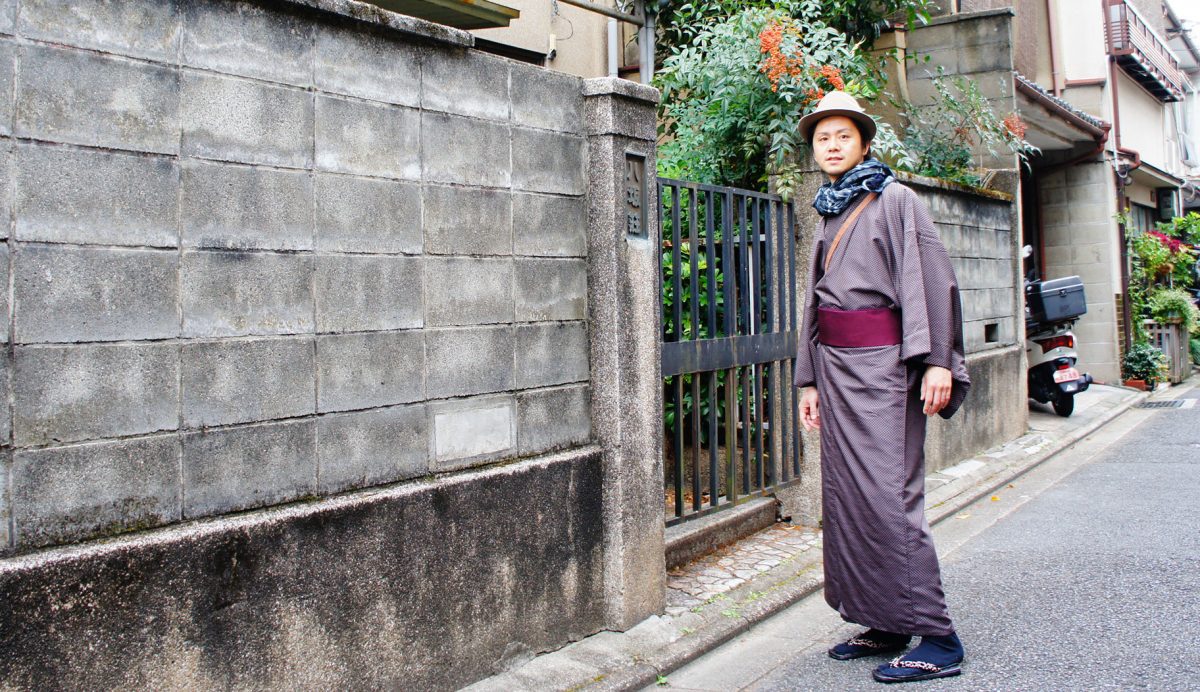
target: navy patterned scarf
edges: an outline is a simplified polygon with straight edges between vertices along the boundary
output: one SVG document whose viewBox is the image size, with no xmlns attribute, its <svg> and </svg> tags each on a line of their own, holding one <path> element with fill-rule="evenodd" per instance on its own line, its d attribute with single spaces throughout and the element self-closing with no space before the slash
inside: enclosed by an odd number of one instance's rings
<svg viewBox="0 0 1200 692">
<path fill-rule="evenodd" d="M 824 218 L 839 215 L 863 192 L 880 192 L 889 184 L 896 180 L 886 164 L 874 158 L 868 158 L 845 173 L 835 183 L 827 182 L 820 187 L 812 205 Z"/>
</svg>

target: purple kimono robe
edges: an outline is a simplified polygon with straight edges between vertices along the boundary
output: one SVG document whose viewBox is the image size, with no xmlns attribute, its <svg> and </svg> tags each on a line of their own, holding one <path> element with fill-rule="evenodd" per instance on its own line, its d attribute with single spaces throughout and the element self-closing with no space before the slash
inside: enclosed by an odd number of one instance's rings
<svg viewBox="0 0 1200 692">
<path fill-rule="evenodd" d="M 825 252 L 841 224 L 862 198 L 854 200 L 843 214 L 823 220 L 817 230 L 793 383 L 799 387 L 816 385 L 819 396 L 826 601 L 848 621 L 891 632 L 918 635 L 944 635 L 954 631 L 943 596 L 938 560 L 924 513 L 924 447 L 926 422 L 920 397 L 920 383 L 927 364 L 950 369 L 954 385 L 948 406 L 939 414 L 948 419 L 963 402 L 970 384 L 965 364 L 958 286 L 950 260 L 925 206 L 911 189 L 895 182 L 887 185 L 842 238 L 827 272 L 823 271 Z M 817 342 L 817 305 L 845 310 L 891 307 L 901 310 L 902 344 L 892 346 L 857 348 L 830 347 Z"/>
</svg>

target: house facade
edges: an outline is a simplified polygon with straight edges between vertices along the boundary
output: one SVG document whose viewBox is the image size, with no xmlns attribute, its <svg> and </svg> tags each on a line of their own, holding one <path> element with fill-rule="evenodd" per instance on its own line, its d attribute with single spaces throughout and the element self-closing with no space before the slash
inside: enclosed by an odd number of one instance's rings
<svg viewBox="0 0 1200 692">
<path fill-rule="evenodd" d="M 1014 10 L 1014 61 L 1019 112 L 1029 127 L 1026 138 L 1043 151 L 1022 173 L 1023 241 L 1034 249 L 1026 267 L 1047 278 L 1079 274 L 1085 285 L 1089 309 L 1075 329 L 1082 365 L 1101 382 L 1119 381 L 1121 355 L 1129 340 L 1132 316 L 1127 311 L 1128 262 L 1125 239 L 1196 204 L 1193 181 L 1197 163 L 1194 78 L 1200 55 L 1170 3 L 1155 0 L 960 0 L 946 11 L 962 13 L 1008 6 Z"/>
</svg>

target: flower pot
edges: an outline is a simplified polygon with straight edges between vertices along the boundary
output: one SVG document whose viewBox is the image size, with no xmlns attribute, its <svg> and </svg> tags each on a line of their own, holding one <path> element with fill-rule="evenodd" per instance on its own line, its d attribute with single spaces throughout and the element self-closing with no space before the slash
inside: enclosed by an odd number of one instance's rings
<svg viewBox="0 0 1200 692">
<path fill-rule="evenodd" d="M 1128 379 L 1123 381 L 1125 386 L 1144 391 L 1148 390 L 1147 384 L 1145 380 L 1137 379 Z"/>
</svg>

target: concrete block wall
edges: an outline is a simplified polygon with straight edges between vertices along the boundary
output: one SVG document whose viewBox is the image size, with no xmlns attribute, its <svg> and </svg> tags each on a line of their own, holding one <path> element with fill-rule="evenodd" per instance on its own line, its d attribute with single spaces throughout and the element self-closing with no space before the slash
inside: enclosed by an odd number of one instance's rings
<svg viewBox="0 0 1200 692">
<path fill-rule="evenodd" d="M 337 2 L 6 0 L 0 4 L 0 262 L 13 291 L 2 302 L 0 377 L 0 553 L 12 553 L 440 473 L 582 445 L 591 440 L 586 214 L 587 159 L 581 80 L 469 50 L 432 31 L 396 31 L 394 19 L 365 24 L 331 12 Z"/>
<path fill-rule="evenodd" d="M 1108 211 L 1115 208 L 1114 188 L 1110 181 L 1113 172 L 1104 162 L 1078 164 L 1037 178 L 1039 211 L 1041 217 L 1046 278 L 1079 275 L 1084 283 L 1088 311 L 1074 327 L 1081 367 L 1099 381 L 1120 382 L 1119 321 L 1115 296 L 1120 292 L 1119 267 L 1120 263 L 1115 222 Z"/>
<path fill-rule="evenodd" d="M 909 100 L 918 107 L 931 103 L 938 95 L 931 80 L 941 67 L 947 78 L 961 76 L 974 83 L 1000 118 L 1016 111 L 1015 90 L 1013 79 L 1014 53 L 1012 29 L 1013 9 L 1005 8 L 933 18 L 927 24 L 912 28 L 906 35 L 907 54 L 912 60 L 908 65 L 906 80 Z M 1010 169 L 1015 167 L 1014 155 L 1002 153 L 994 157 L 979 149 L 977 158 L 985 168 Z M 956 92 L 951 84 L 951 94 Z"/>
</svg>

